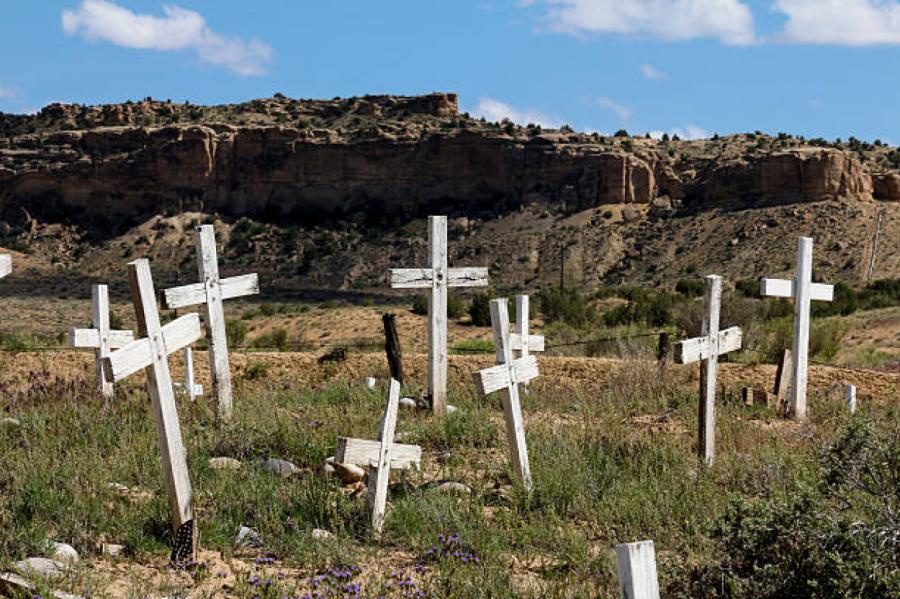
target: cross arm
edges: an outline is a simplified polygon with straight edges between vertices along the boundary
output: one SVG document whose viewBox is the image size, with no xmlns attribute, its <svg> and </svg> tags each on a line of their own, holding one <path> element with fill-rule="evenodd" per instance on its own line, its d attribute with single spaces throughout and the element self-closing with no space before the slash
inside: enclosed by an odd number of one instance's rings
<svg viewBox="0 0 900 599">
<path fill-rule="evenodd" d="M 431 288 L 433 284 L 434 270 L 429 268 L 414 268 L 412 269 L 391 269 L 390 274 L 390 282 L 392 288 Z"/>
<path fill-rule="evenodd" d="M 711 349 L 708 337 L 699 337 L 678 342 L 675 344 L 674 361 L 678 364 L 686 364 L 710 358 Z M 742 330 L 738 327 L 732 327 L 719 332 L 718 337 L 718 355 L 740 350 L 742 343 Z"/>
<path fill-rule="evenodd" d="M 71 347 L 84 348 L 100 348 L 100 334 L 98 329 L 78 329 L 72 328 L 69 334 L 69 343 Z M 109 330 L 109 344 L 111 348 L 119 348 L 123 347 L 134 340 L 133 332 L 129 330 Z"/>
<path fill-rule="evenodd" d="M 483 267 L 465 267 L 463 268 L 450 268 L 448 271 L 448 286 L 453 287 L 479 287 L 488 285 L 488 269 Z"/>
<path fill-rule="evenodd" d="M 765 296 L 790 298 L 795 296 L 794 281 L 792 280 L 763 278 L 761 282 L 761 295 Z M 811 293 L 811 299 L 817 301 L 833 301 L 833 294 L 834 286 L 826 284 L 814 283 L 810 285 Z"/>
<path fill-rule="evenodd" d="M 540 352 L 545 350 L 544 341 L 544 336 L 540 335 L 528 335 L 528 347 L 529 351 L 536 351 Z M 522 336 L 517 333 L 510 333 L 510 348 L 514 351 L 520 351 L 523 349 Z"/>
<path fill-rule="evenodd" d="M 375 467 L 378 463 L 381 441 L 339 437 L 334 457 L 336 462 L 341 463 Z M 422 451 L 420 446 L 394 443 L 392 447 L 391 460 L 391 469 L 406 470 L 413 468 L 418 470 L 420 468 Z"/>
<path fill-rule="evenodd" d="M 166 289 L 163 296 L 163 304 L 166 309 L 173 309 L 206 303 L 206 291 L 203 283 L 194 283 L 187 285 Z M 256 273 L 220 279 L 222 301 L 259 293 L 258 277 Z"/>
<path fill-rule="evenodd" d="M 151 345 L 149 339 L 143 338 L 131 342 L 104 359 L 107 379 L 111 382 L 116 382 L 152 364 Z M 162 327 L 163 344 L 167 353 L 172 353 L 189 345 L 201 337 L 200 319 L 198 313 L 192 313 L 180 317 Z"/>
<path fill-rule="evenodd" d="M 482 394 L 488 394 L 518 383 L 525 383 L 535 378 L 539 375 L 536 356 L 530 355 L 529 356 L 514 360 L 509 364 L 502 364 L 482 370 L 474 374 L 476 384 Z"/>
</svg>

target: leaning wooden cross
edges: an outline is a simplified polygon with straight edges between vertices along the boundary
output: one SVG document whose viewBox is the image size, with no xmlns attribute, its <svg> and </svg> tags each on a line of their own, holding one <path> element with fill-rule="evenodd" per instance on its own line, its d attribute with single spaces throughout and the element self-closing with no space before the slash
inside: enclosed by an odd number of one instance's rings
<svg viewBox="0 0 900 599">
<path fill-rule="evenodd" d="M 149 264 L 145 258 L 128 264 L 130 285 L 141 338 L 112 353 L 104 359 L 108 381 L 118 381 L 143 369 L 146 371 L 170 509 L 176 532 L 176 538 L 171 557 L 172 562 L 178 564 L 196 556 L 196 535 L 191 502 L 191 487 L 171 376 L 167 356 L 197 341 L 201 337 L 200 319 L 197 313 L 186 314 L 161 327 Z"/>
<path fill-rule="evenodd" d="M 496 359 L 497 365 L 475 373 L 476 384 L 484 395 L 503 390 L 503 403 L 508 441 L 514 468 L 527 492 L 533 489 L 519 395 L 519 386 L 539 376 L 537 361 L 534 355 L 527 355 L 513 360 L 509 324 L 507 299 L 491 299 L 490 306 Z"/>
<path fill-rule="evenodd" d="M 232 387 L 226 333 L 226 326 L 222 301 L 259 293 L 258 278 L 256 273 L 220 279 L 216 251 L 216 245 L 213 225 L 203 225 L 196 228 L 197 252 L 200 282 L 164 290 L 164 303 L 166 308 L 171 309 L 203 304 L 210 358 L 209 362 L 213 396 L 217 399 L 219 416 L 223 419 L 230 419 L 232 411 Z"/>
<path fill-rule="evenodd" d="M 106 398 L 112 398 L 114 391 L 114 385 L 104 373 L 104 359 L 110 355 L 111 350 L 123 347 L 134 340 L 132 330 L 114 330 L 110 328 L 109 303 L 107 285 L 99 284 L 92 286 L 92 329 L 71 329 L 69 336 L 70 346 L 77 348 L 94 348 L 97 386 L 99 392 Z"/>
<path fill-rule="evenodd" d="M 702 323 L 701 336 L 676 343 L 675 363 L 684 364 L 701 361 L 701 376 L 699 406 L 698 454 L 708 466 L 713 463 L 715 450 L 715 407 L 717 368 L 718 356 L 741 349 L 742 333 L 740 327 L 733 327 L 719 332 L 719 322 L 722 281 L 721 276 L 711 275 L 706 277 L 706 289 L 704 302 L 706 310 Z"/>
<path fill-rule="evenodd" d="M 832 285 L 811 283 L 812 270 L 813 238 L 799 237 L 798 244 L 797 263 L 794 280 L 772 279 L 762 279 L 761 291 L 763 296 L 794 298 L 794 310 L 791 389 L 789 410 L 792 415 L 799 420 L 805 419 L 807 414 L 808 356 L 810 316 L 810 304 L 812 300 L 832 302 L 834 289 Z"/>
<path fill-rule="evenodd" d="M 372 527 L 377 532 L 382 531 L 386 507 L 390 469 L 401 469 L 420 468 L 421 460 L 421 450 L 420 446 L 398 444 L 393 441 L 399 405 L 400 383 L 392 377 L 390 384 L 387 404 L 377 439 L 373 441 L 340 437 L 334 460 L 339 463 L 373 467 L 368 479 L 368 502 L 372 512 Z"/>
<path fill-rule="evenodd" d="M 428 389 L 434 413 L 444 414 L 446 410 L 448 355 L 447 343 L 448 339 L 447 305 L 448 287 L 479 287 L 488 285 L 488 269 L 476 267 L 464 268 L 448 268 L 447 239 L 447 216 L 428 216 L 429 266 L 426 268 L 400 269 L 391 269 L 391 288 L 421 288 L 430 289 L 428 308 Z"/>
</svg>

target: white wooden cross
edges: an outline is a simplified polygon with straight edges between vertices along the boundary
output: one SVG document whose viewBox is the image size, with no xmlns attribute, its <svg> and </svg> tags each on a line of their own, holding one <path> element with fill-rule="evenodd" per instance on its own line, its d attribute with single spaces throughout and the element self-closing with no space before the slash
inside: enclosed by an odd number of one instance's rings
<svg viewBox="0 0 900 599">
<path fill-rule="evenodd" d="M 180 563 L 196 555 L 196 539 L 191 500 L 191 486 L 167 356 L 197 341 L 201 337 L 200 319 L 197 313 L 186 314 L 161 327 L 149 264 L 146 259 L 140 259 L 128 264 L 130 285 L 137 319 L 140 338 L 113 352 L 104 359 L 108 380 L 118 381 L 143 369 L 146 371 L 171 514 L 177 533 L 171 559 L 175 563 Z"/>
<path fill-rule="evenodd" d="M 203 396 L 204 389 L 202 385 L 195 382 L 192 347 L 187 347 L 183 349 L 184 359 L 184 368 L 185 374 L 184 389 L 189 399 L 194 402 L 197 397 Z"/>
<path fill-rule="evenodd" d="M 799 420 L 805 419 L 807 414 L 808 356 L 810 318 L 810 304 L 812 300 L 832 302 L 834 289 L 832 285 L 812 283 L 812 270 L 813 238 L 799 237 L 798 242 L 797 263 L 794 280 L 772 279 L 762 278 L 761 292 L 763 296 L 794 298 L 794 310 L 792 360 L 793 373 L 791 378 L 790 413 Z"/>
<path fill-rule="evenodd" d="M 718 356 L 741 349 L 742 333 L 740 327 L 733 327 L 720 332 L 719 325 L 722 279 L 719 275 L 706 276 L 706 289 L 704 301 L 706 310 L 702 321 L 701 337 L 685 340 L 677 343 L 675 350 L 675 363 L 684 364 L 701 361 L 701 378 L 699 404 L 698 453 L 707 465 L 711 465 L 714 459 L 715 449 L 715 407 L 717 368 Z"/>
<path fill-rule="evenodd" d="M 473 287 L 488 286 L 488 269 L 477 267 L 448 269 L 447 240 L 447 216 L 428 216 L 429 266 L 426 268 L 400 269 L 391 269 L 391 288 L 421 288 L 430 289 L 428 308 L 428 389 L 434 413 L 441 414 L 446 413 L 446 400 L 448 357 L 447 341 L 448 335 L 447 307 L 448 287 Z"/>
<path fill-rule="evenodd" d="M 108 380 L 104 372 L 104 359 L 110 355 L 111 350 L 123 347 L 134 340 L 132 330 L 114 330 L 110 329 L 108 289 L 107 285 L 97 284 L 92 286 L 92 329 L 71 329 L 69 336 L 70 346 L 78 348 L 93 348 L 95 353 L 95 362 L 97 385 L 98 390 L 105 398 L 112 398 L 114 391 L 114 384 Z"/>
<path fill-rule="evenodd" d="M 11 255 L 7 254 L 0 254 L 0 278 L 3 278 L 11 274 L 12 270 L 12 259 Z"/>
<path fill-rule="evenodd" d="M 503 389 L 503 403 L 507 434 L 513 465 L 526 490 L 530 493 L 533 488 L 518 390 L 520 385 L 539 376 L 537 361 L 534 355 L 528 355 L 513 360 L 510 338 L 507 298 L 491 300 L 490 304 L 492 325 L 497 366 L 482 370 L 475 374 L 476 384 L 484 395 Z"/>
<path fill-rule="evenodd" d="M 216 245 L 213 225 L 202 225 L 196 228 L 197 253 L 200 282 L 168 289 L 164 293 L 165 308 L 172 309 L 203 304 L 207 339 L 209 344 L 209 362 L 213 396 L 217 399 L 219 416 L 223 419 L 230 419 L 232 411 L 232 387 L 227 344 L 225 317 L 222 302 L 226 300 L 259 293 L 258 278 L 256 273 L 220 279 L 216 251 Z"/>
<path fill-rule="evenodd" d="M 529 335 L 529 295 L 516 295 L 516 332 L 510 334 L 510 345 L 515 358 L 527 357 L 532 351 L 537 352 L 544 352 L 544 336 L 540 335 Z M 524 392 L 528 395 L 528 386 L 526 383 L 523 387 Z"/>
</svg>

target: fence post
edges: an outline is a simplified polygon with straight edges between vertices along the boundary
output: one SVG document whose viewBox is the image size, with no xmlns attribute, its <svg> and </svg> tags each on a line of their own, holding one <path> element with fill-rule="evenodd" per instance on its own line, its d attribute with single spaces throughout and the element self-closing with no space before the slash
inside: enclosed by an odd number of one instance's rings
<svg viewBox="0 0 900 599">
<path fill-rule="evenodd" d="M 391 313 L 386 313 L 382 315 L 385 339 L 385 350 L 392 378 L 403 384 L 403 379 L 402 358 L 398 334 L 396 327 L 395 314 Z"/>
</svg>

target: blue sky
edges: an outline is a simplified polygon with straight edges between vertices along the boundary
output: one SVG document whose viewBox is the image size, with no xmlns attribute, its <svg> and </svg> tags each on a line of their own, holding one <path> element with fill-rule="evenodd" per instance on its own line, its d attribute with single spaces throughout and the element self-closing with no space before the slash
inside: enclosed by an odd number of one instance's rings
<svg viewBox="0 0 900 599">
<path fill-rule="evenodd" d="M 414 94 L 445 90 L 459 93 L 462 109 L 497 120 L 502 117 L 611 133 L 622 127 L 633 133 L 671 131 L 691 136 L 759 130 L 816 136 L 900 141 L 900 0 L 262 0 L 48 0 L 7 3 L 0 29 L 0 111 L 29 112 L 53 101 L 89 103 L 117 102 L 146 96 L 205 104 L 241 101 L 280 92 L 295 97 L 330 97 L 377 93 Z"/>
</svg>

